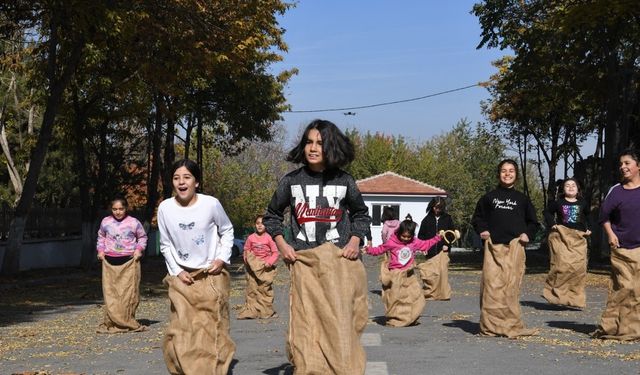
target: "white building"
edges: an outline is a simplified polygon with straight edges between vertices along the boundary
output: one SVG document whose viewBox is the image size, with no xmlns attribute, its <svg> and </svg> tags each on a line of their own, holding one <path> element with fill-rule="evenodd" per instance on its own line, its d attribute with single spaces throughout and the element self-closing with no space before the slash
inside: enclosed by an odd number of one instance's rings
<svg viewBox="0 0 640 375">
<path fill-rule="evenodd" d="M 381 245 L 381 234 L 382 224 L 380 221 L 383 206 L 392 206 L 397 213 L 400 220 L 402 220 L 409 214 L 418 225 L 417 234 L 419 229 L 419 224 L 426 215 L 426 210 L 429 203 L 434 197 L 447 197 L 448 193 L 444 190 L 422 182 L 390 172 L 386 172 L 381 174 L 363 179 L 357 181 L 358 187 L 369 210 L 372 220 L 371 232 L 373 246 Z"/>
</svg>

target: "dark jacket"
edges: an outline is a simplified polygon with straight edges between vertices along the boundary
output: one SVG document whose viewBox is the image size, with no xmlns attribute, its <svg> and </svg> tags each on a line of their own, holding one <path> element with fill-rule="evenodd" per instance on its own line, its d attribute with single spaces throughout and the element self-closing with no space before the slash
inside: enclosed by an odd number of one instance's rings
<svg viewBox="0 0 640 375">
<path fill-rule="evenodd" d="M 425 240 L 431 238 L 437 234 L 438 234 L 440 230 L 453 230 L 455 229 L 453 221 L 451 216 L 446 213 L 442 213 L 437 222 L 434 213 L 430 213 L 424 217 L 420 225 L 420 228 L 418 234 L 418 239 Z M 445 240 L 441 240 L 436 246 L 435 251 L 430 252 L 429 255 L 432 256 L 440 252 L 445 244 Z"/>
</svg>

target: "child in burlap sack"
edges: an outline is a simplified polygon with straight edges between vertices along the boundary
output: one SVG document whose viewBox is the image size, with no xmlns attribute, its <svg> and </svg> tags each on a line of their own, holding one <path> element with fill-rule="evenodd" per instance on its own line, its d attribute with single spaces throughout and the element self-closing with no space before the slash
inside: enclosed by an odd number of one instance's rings
<svg viewBox="0 0 640 375">
<path fill-rule="evenodd" d="M 477 204 L 472 220 L 474 228 L 485 242 L 481 284 L 480 309 L 480 333 L 484 335 L 513 337 L 536 334 L 536 330 L 526 329 L 522 320 L 519 300 L 521 284 L 525 271 L 525 246 L 535 235 L 538 228 L 538 223 L 533 205 L 528 197 L 515 189 L 518 173 L 518 166 L 514 160 L 507 159 L 500 162 L 497 169 L 499 182 L 498 187 L 481 197 Z"/>
<path fill-rule="evenodd" d="M 366 273 L 360 258 L 360 242 L 364 241 L 371 222 L 366 205 L 353 177 L 341 169 L 352 161 L 355 157 L 353 144 L 335 124 L 324 120 L 315 120 L 307 126 L 298 144 L 288 153 L 287 160 L 304 165 L 281 178 L 263 219 L 267 230 L 273 237 L 284 260 L 288 262 L 291 275 L 290 296 L 290 314 L 287 347 L 287 352 L 296 374 L 364 374 L 366 357 L 360 338 L 368 320 Z M 284 238 L 283 219 L 287 207 L 291 214 L 290 226 L 292 237 L 289 243 Z"/>
<path fill-rule="evenodd" d="M 246 319 L 267 318 L 277 316 L 273 308 L 274 293 L 272 285 L 276 275 L 276 269 L 275 265 L 279 257 L 279 253 L 276 245 L 271 237 L 266 231 L 263 222 L 263 215 L 258 215 L 255 220 L 255 233 L 251 234 L 245 241 L 243 255 L 247 283 L 245 293 L 246 299 L 245 303 L 238 313 L 237 319 Z"/>
<path fill-rule="evenodd" d="M 414 273 L 414 266 L 415 253 L 420 252 L 427 253 L 441 241 L 440 235 L 436 235 L 429 239 L 422 240 L 415 237 L 415 232 L 417 225 L 413 220 L 408 219 L 401 222 L 397 229 L 385 243 L 376 247 L 365 247 L 365 253 L 375 256 L 386 254 L 387 258 L 381 267 L 380 280 L 383 288 L 382 297 L 385 308 L 386 324 L 390 326 L 401 327 L 415 324 L 419 317 L 425 305 L 425 301 L 420 284 Z"/>
<path fill-rule="evenodd" d="M 102 263 L 102 280 L 104 303 L 104 320 L 98 328 L 98 333 L 116 333 L 130 331 L 141 331 L 147 328 L 134 319 L 139 302 L 139 286 L 141 278 L 141 269 L 139 261 L 146 247 L 147 235 L 141 223 L 137 219 L 127 215 L 128 203 L 124 197 L 117 197 L 111 201 L 111 214 L 102 220 L 98 232 L 97 247 L 97 257 Z"/>
<path fill-rule="evenodd" d="M 229 264 L 233 242 L 233 226 L 219 201 L 213 196 L 197 193 L 201 177 L 200 167 L 192 160 L 182 159 L 172 165 L 172 182 L 175 196 L 165 200 L 158 206 L 158 226 L 160 233 L 160 249 L 165 259 L 168 274 L 163 281 L 168 288 L 168 294 L 171 305 L 170 319 L 163 342 L 163 354 L 168 371 L 172 374 L 227 374 L 235 351 L 235 344 L 230 337 L 229 310 L 230 277 L 225 266 Z"/>
<path fill-rule="evenodd" d="M 427 259 L 418 265 L 420 276 L 423 282 L 423 290 L 424 298 L 428 300 L 449 300 L 451 296 L 451 289 L 448 278 L 449 254 L 449 243 L 442 241 L 437 244 L 435 249 L 426 255 Z M 441 231 L 452 231 L 455 229 L 453 219 L 446 211 L 446 200 L 442 197 L 435 197 L 429 203 L 427 210 L 427 215 L 422 220 L 418 234 L 418 238 L 424 240 L 432 237 Z"/>
<path fill-rule="evenodd" d="M 601 207 L 600 220 L 607 235 L 611 251 L 611 278 L 606 306 L 597 329 L 593 335 L 599 338 L 627 341 L 640 339 L 640 165 L 638 152 L 634 149 L 627 149 L 621 153 L 619 168 L 623 181 L 610 189 Z"/>
<path fill-rule="evenodd" d="M 572 177 L 562 181 L 562 189 L 557 200 L 550 202 L 544 212 L 545 223 L 549 229 L 548 241 L 550 254 L 550 268 L 543 291 L 543 297 L 551 304 L 584 308 L 586 304 L 586 295 L 585 290 L 587 271 L 587 242 L 586 237 L 590 235 L 589 203 L 582 199 L 578 181 Z"/>
</svg>

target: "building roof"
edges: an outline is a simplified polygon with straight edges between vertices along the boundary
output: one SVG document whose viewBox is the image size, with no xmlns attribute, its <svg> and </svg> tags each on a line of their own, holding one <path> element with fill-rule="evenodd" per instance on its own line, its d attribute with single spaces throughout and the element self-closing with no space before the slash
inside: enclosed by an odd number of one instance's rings
<svg viewBox="0 0 640 375">
<path fill-rule="evenodd" d="M 389 171 L 387 172 L 356 181 L 360 192 L 364 194 L 384 194 L 407 195 L 433 195 L 440 196 L 449 194 L 445 190 Z"/>
</svg>

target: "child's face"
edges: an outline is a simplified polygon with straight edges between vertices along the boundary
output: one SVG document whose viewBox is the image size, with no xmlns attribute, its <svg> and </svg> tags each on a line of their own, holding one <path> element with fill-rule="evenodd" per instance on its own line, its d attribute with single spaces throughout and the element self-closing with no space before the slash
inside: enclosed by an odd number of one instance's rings
<svg viewBox="0 0 640 375">
<path fill-rule="evenodd" d="M 510 188 L 514 186 L 517 176 L 516 169 L 514 165 L 510 163 L 504 163 L 500 169 L 499 174 L 500 185 L 504 187 Z"/>
<path fill-rule="evenodd" d="M 631 156 L 627 155 L 620 156 L 620 164 L 619 169 L 621 173 L 624 180 L 629 181 L 638 176 L 639 172 L 639 168 L 638 164 Z"/>
<path fill-rule="evenodd" d="M 564 183 L 564 189 L 563 187 L 564 195 L 565 197 L 569 198 L 573 198 L 577 197 L 578 191 L 578 187 L 575 181 L 569 180 Z"/>
<path fill-rule="evenodd" d="M 323 157 L 322 140 L 320 132 L 316 129 L 311 129 L 308 134 L 307 142 L 304 148 L 305 157 L 307 162 L 307 164 L 312 171 L 319 172 L 323 171 L 325 169 L 325 165 Z"/>
<path fill-rule="evenodd" d="M 180 203 L 184 205 L 188 205 L 193 202 L 196 194 L 196 189 L 199 185 L 195 178 L 187 168 L 183 166 L 179 168 L 174 172 L 172 181 L 174 190 L 176 193 L 176 198 Z"/>
<path fill-rule="evenodd" d="M 403 232 L 399 237 L 400 241 L 404 243 L 410 243 L 413 238 L 413 234 L 409 232 Z"/>
<path fill-rule="evenodd" d="M 126 215 L 126 209 L 122 203 L 121 201 L 117 200 L 112 204 L 111 209 L 113 217 L 118 220 L 122 220 Z"/>
<path fill-rule="evenodd" d="M 262 218 L 258 218 L 255 222 L 255 225 L 256 233 L 261 234 L 265 232 L 265 227 L 262 221 Z"/>
</svg>

